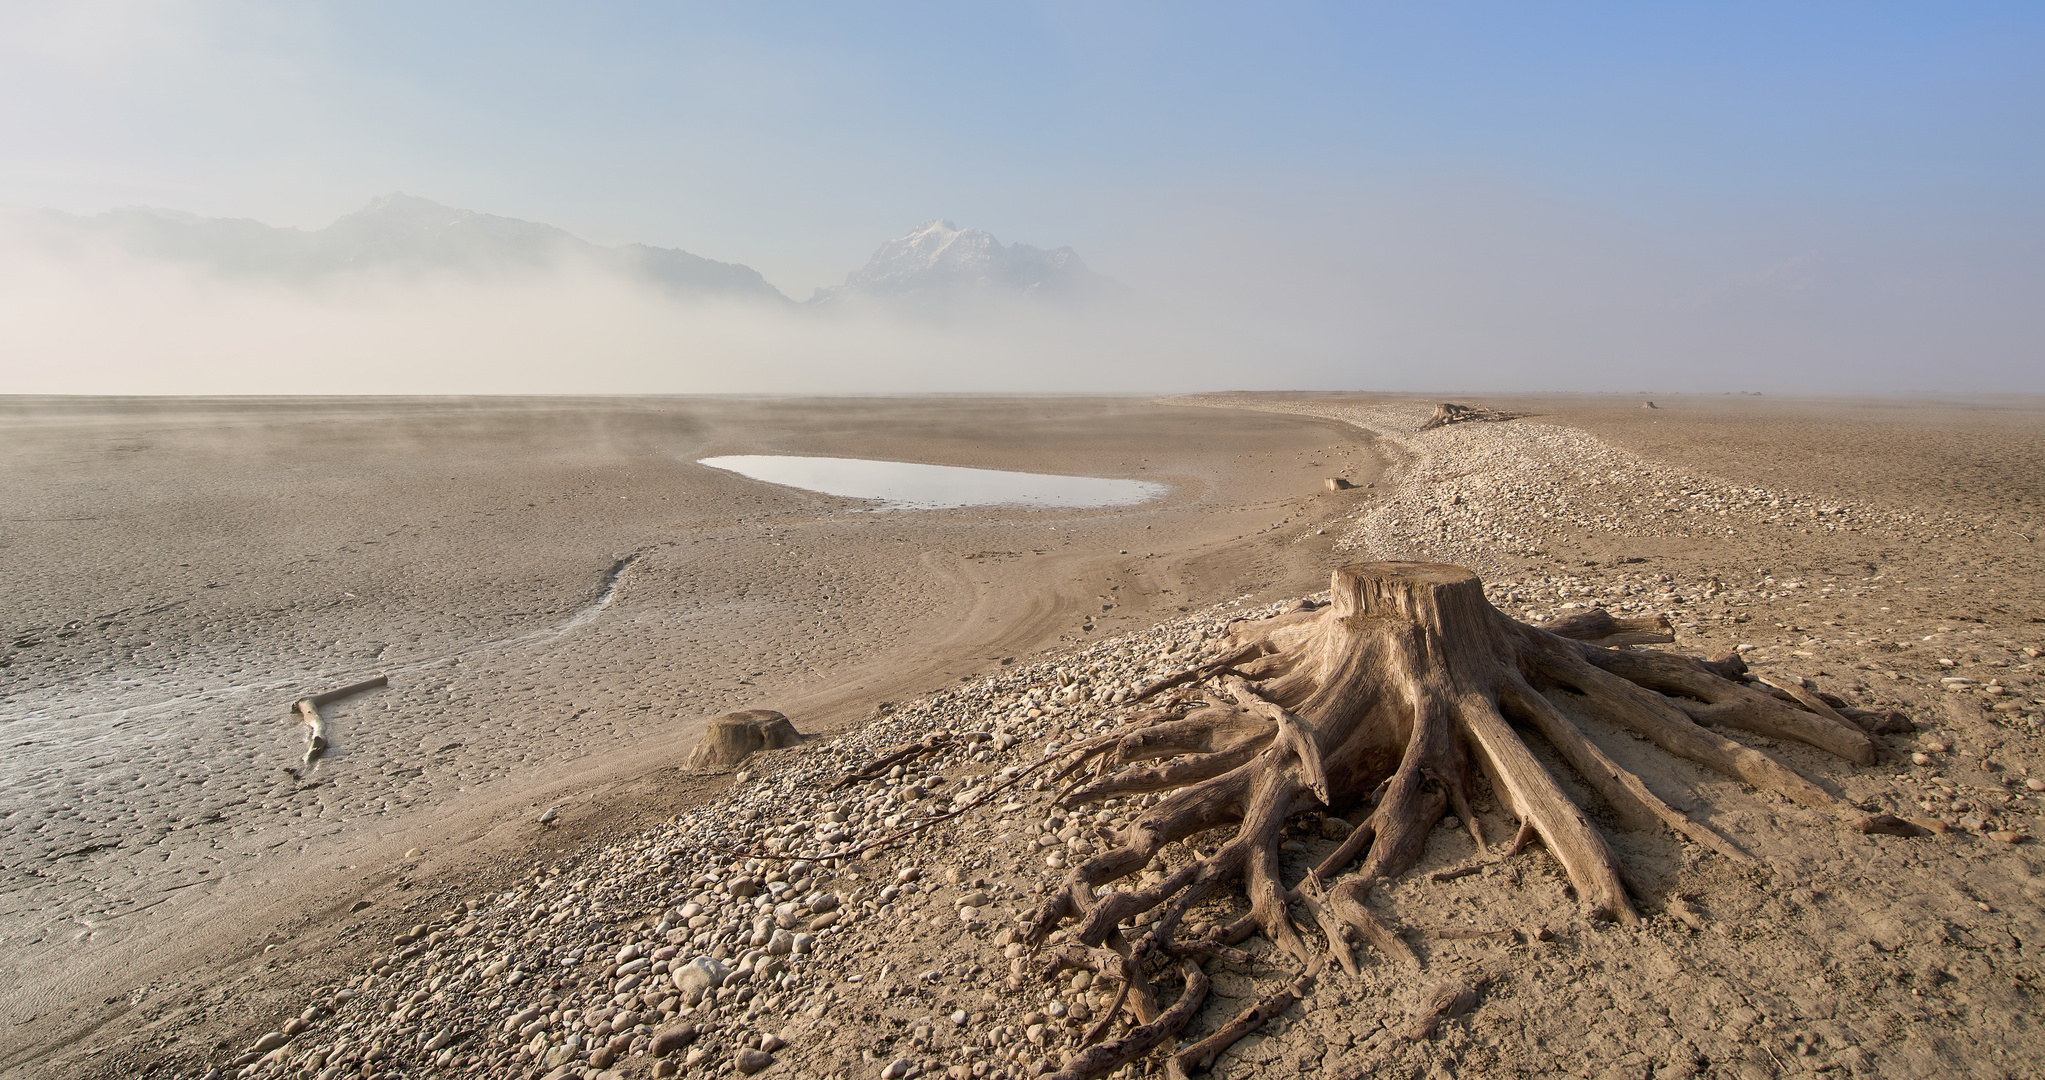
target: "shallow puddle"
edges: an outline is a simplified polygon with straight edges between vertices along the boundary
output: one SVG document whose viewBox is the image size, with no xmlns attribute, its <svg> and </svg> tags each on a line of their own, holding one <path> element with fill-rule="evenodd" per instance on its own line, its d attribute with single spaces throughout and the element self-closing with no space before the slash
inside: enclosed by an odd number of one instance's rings
<svg viewBox="0 0 2045 1080">
<path fill-rule="evenodd" d="M 1030 473 L 862 459 L 765 455 L 734 455 L 700 459 L 699 463 L 759 480 L 839 496 L 880 502 L 879 510 L 949 508 L 992 505 L 1018 505 L 1049 508 L 1090 508 L 1136 504 L 1162 496 L 1167 486 L 1149 481 Z"/>
</svg>

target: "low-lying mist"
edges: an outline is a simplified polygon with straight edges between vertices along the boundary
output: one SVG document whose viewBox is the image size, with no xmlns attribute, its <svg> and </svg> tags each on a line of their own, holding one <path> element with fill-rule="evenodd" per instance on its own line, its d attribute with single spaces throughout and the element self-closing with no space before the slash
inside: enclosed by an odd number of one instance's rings
<svg viewBox="0 0 2045 1080">
<path fill-rule="evenodd" d="M 311 283 L 286 284 L 134 256 L 107 242 L 43 242 L 18 222 L 0 248 L 0 354 L 6 355 L 6 392 L 34 394 L 507 394 L 1151 391 L 1229 386 L 1233 373 L 1229 345 L 1177 327 L 1160 313 L 1130 309 L 1085 310 L 1016 298 L 976 297 L 944 318 L 896 313 L 876 304 L 842 303 L 823 310 L 749 299 L 680 298 L 571 259 L 544 270 L 520 269 L 497 273 L 369 271 L 332 275 Z"/>
<path fill-rule="evenodd" d="M 894 297 L 845 289 L 824 305 L 791 303 L 756 276 L 753 294 L 676 291 L 564 244 L 565 255 L 458 267 L 384 264 L 294 277 L 152 255 L 44 213 L 0 218 L 0 376 L 6 393 L 235 394 L 1163 393 L 1223 389 L 1776 393 L 2045 392 L 2045 305 L 2028 302 L 2045 282 L 2045 262 L 2023 236 L 1969 220 L 1703 224 L 1650 228 L 1500 190 L 1437 185 L 1274 201 L 1237 194 L 1159 205 L 1100 234 L 1098 266 L 1120 284 L 1080 303 L 997 287 Z"/>
</svg>

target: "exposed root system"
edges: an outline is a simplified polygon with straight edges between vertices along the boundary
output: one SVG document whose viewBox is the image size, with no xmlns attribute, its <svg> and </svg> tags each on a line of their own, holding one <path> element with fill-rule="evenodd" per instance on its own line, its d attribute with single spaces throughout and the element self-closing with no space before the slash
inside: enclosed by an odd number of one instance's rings
<svg viewBox="0 0 2045 1080">
<path fill-rule="evenodd" d="M 1469 570 L 1437 564 L 1367 562 L 1335 571 L 1330 605 L 1249 625 L 1227 659 L 1158 686 L 1202 683 L 1201 701 L 1149 712 L 1055 759 L 1063 806 L 1166 792 L 1100 853 L 1074 868 L 1027 929 L 1031 948 L 1048 947 L 1051 972 L 1083 965 L 1124 983 L 1118 1005 L 1134 1016 L 1129 1032 L 1103 1043 L 1112 1023 L 1102 1022 L 1061 1076 L 1098 1077 L 1184 1034 L 1206 990 L 1201 963 L 1248 963 L 1236 944 L 1260 934 L 1276 947 L 1266 959 L 1294 972 L 1282 987 L 1195 1043 L 1171 1051 L 1170 1071 L 1197 1069 L 1306 993 L 1328 964 L 1359 972 L 1353 938 L 1389 963 L 1419 968 L 1418 957 L 1366 903 L 1376 883 L 1404 873 L 1421 858 L 1428 833 L 1446 813 L 1455 812 L 1486 859 L 1538 840 L 1561 865 L 1586 915 L 1630 924 L 1638 918 L 1621 866 L 1605 837 L 1530 750 L 1530 735 L 1544 742 L 1630 827 L 1661 825 L 1729 860 L 1753 861 L 1725 836 L 1669 806 L 1597 744 L 1584 720 L 1616 724 L 1674 755 L 1828 814 L 1861 831 L 1888 831 L 1774 758 L 1712 730 L 1730 728 L 1808 744 L 1857 763 L 1873 763 L 1878 746 L 1865 730 L 1822 702 L 1810 712 L 1746 682 L 1737 658 L 1710 662 L 1623 646 L 1671 639 L 1665 623 L 1588 614 L 1537 626 L 1514 621 L 1491 606 Z M 1287 819 L 1310 810 L 1368 810 L 1339 848 L 1298 881 L 1282 876 L 1280 844 Z M 1208 933 L 1182 933 L 1190 908 L 1239 888 L 1248 911 Z M 1480 778 L 1519 826 L 1517 837 L 1486 837 L 1472 808 Z M 1228 826 L 1234 832 L 1168 873 L 1165 846 Z M 1173 1003 L 1161 1009 L 1155 980 L 1183 970 Z M 1460 990 L 1430 1009 L 1426 1026 L 1459 1007 Z M 1802 686 L 1783 686 L 1786 695 L 1803 702 Z"/>
<path fill-rule="evenodd" d="M 1459 423 L 1474 422 L 1499 422 L 1521 418 L 1530 414 L 1496 410 L 1482 407 L 1468 406 L 1451 403 L 1440 403 L 1430 417 L 1418 430 L 1423 431 Z"/>
</svg>

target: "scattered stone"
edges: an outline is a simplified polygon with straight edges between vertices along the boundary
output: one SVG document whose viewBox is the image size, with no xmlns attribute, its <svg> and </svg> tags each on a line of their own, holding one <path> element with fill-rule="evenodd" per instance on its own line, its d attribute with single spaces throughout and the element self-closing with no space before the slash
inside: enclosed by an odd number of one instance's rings
<svg viewBox="0 0 2045 1080">
<path fill-rule="evenodd" d="M 1865 834 L 1877 835 L 1920 836 L 1926 835 L 1929 830 L 1922 825 L 1887 814 L 1877 814 L 1864 819 L 1859 824 L 1860 831 Z"/>
<path fill-rule="evenodd" d="M 734 1067 L 740 1073 L 750 1075 L 761 1071 L 774 1064 L 775 1059 L 771 1054 L 759 1049 L 749 1048 L 740 1048 L 734 1058 Z"/>
<path fill-rule="evenodd" d="M 699 1033 L 695 1024 L 679 1024 L 660 1029 L 654 1036 L 649 1051 L 654 1057 L 664 1057 L 689 1046 L 697 1040 Z"/>
<path fill-rule="evenodd" d="M 1141 795 L 1110 806 L 1064 809 L 1031 780 L 994 795 L 995 776 L 1054 756 L 1159 701 L 1123 706 L 1140 686 L 1225 654 L 1228 621 L 1275 614 L 1282 605 L 1231 604 L 1039 663 L 1013 662 L 994 675 L 879 712 L 868 729 L 807 743 L 705 806 L 538 868 L 532 877 L 443 913 L 373 963 L 358 999 L 322 987 L 355 1051 L 340 1075 L 577 1075 L 611 1069 L 635 1077 L 743 1073 L 747 1051 L 795 1076 L 945 1075 L 948 1080 L 1012 1080 L 1057 1070 L 1117 986 L 1081 970 L 1041 991 L 1042 964 L 1016 936 L 1044 889 L 1153 804 Z M 1512 459 L 1465 454 L 1424 479 L 1354 505 L 1375 515 L 1337 547 L 1373 544 L 1436 555 L 1425 543 L 1465 543 L 1469 514 L 1502 512 L 1476 485 L 1491 471 L 1519 483 Z M 1556 570 L 1553 577 L 1486 582 L 1517 615 L 1611 603 L 1615 614 L 1689 616 L 1716 592 L 1764 585 L 1667 582 L 1629 572 L 1625 590 L 1600 592 L 1606 577 Z M 1936 774 L 1902 772 L 1942 812 L 1989 821 L 1988 838 L 2015 844 L 2033 812 L 2020 792 L 2045 790 L 2012 742 L 2002 750 L 2004 791 L 1959 793 Z M 1358 1027 L 1351 1059 L 1333 1045 L 1323 1060 L 1310 1011 L 1302 1007 L 1264 1033 L 1264 1048 L 1230 1067 L 1289 1070 L 1304 1044 L 1297 1071 L 1330 1074 L 1400 1034 L 1403 1016 Z M 255 1075 L 319 1076 L 342 1065 L 311 1056 L 343 1039 L 322 1018 Z M 1538 477 L 1512 491 L 1514 512 L 1555 516 L 1558 527 L 1600 528 L 1594 512 L 1554 499 Z M 1568 964 L 1595 934 L 1562 916 L 1555 929 L 1534 924 L 1522 953 Z M 1635 481 L 1633 466 L 1609 454 L 1574 469 L 1630 486 L 1603 502 L 1649 506 L 1643 486 L 1675 489 L 1664 473 Z M 899 1058 L 843 1059 L 875 1008 L 902 1024 Z M 944 733 L 956 740 L 858 783 L 837 781 L 890 748 Z M 841 854 L 980 796 L 985 809 L 901 843 Z M 1841 1042 L 1784 1031 L 1774 1050 L 1805 1069 L 1836 1059 Z M 1991 698 L 1939 695 L 1974 748 L 1970 719 L 2018 726 L 2019 717 L 1976 709 Z M 1803 626 L 1773 637 L 1757 623 L 1740 654 L 1756 666 L 1786 655 Z M 1429 435 L 1434 446 L 1468 449 L 1474 436 L 1539 433 L 1538 425 L 1470 425 Z M 1316 860 L 1354 831 L 1351 821 L 1324 815 L 1300 846 Z M 1667 1067 L 1727 1071 L 1703 1033 Z M 1710 928 L 1703 912 L 1679 899 L 1665 913 L 1695 931 Z M 1936 694 L 1929 656 L 1893 665 Z M 1945 825 L 1875 817 L 1902 836 Z M 1211 933 L 1219 915 L 1193 912 L 1188 927 Z M 904 941 L 936 955 L 905 968 Z M 1820 596 L 1779 583 L 1785 605 Z M 1929 765 L 1945 747 L 1930 739 L 1916 747 Z M 1949 844 L 1899 846 L 1913 860 Z M 1486 1020 L 1451 1039 L 1483 1038 Z M 958 934 L 952 909 L 977 922 Z M 440 1040 L 446 1060 L 418 1056 Z M 1316 993 L 1348 993 L 1332 977 Z M 1969 757 L 1951 758 L 1960 780 Z M 1424 496 L 1438 512 L 1416 512 Z"/>
<path fill-rule="evenodd" d="M 727 965 L 709 956 L 699 956 L 686 964 L 670 972 L 670 980 L 676 990 L 681 992 L 686 1003 L 692 995 L 699 998 L 703 993 L 720 988 L 732 973 Z"/>
<path fill-rule="evenodd" d="M 1678 899 L 1670 902 L 1667 906 L 1669 913 L 1694 932 L 1701 932 L 1707 927 L 1707 921 L 1703 913 L 1689 902 Z"/>
</svg>

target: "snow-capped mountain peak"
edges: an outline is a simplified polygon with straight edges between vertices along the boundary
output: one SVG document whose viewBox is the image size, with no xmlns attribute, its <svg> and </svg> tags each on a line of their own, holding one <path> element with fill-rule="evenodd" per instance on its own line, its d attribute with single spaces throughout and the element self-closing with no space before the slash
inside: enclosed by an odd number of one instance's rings
<svg viewBox="0 0 2045 1080">
<path fill-rule="evenodd" d="M 1042 249 L 1024 244 L 1003 245 L 990 233 L 977 229 L 961 229 L 950 220 L 934 219 L 881 246 L 864 267 L 848 275 L 845 287 L 820 292 L 819 301 L 844 292 L 896 297 L 968 291 L 1075 297 L 1097 290 L 1105 282 L 1086 267 L 1071 248 Z"/>
</svg>

